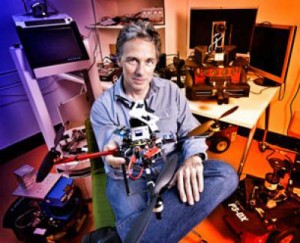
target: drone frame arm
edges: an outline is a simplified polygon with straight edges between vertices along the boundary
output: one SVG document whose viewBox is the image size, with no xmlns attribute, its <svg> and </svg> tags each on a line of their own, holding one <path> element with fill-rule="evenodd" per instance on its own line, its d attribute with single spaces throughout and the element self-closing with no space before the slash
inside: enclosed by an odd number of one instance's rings
<svg viewBox="0 0 300 243">
<path fill-rule="evenodd" d="M 78 155 L 70 157 L 66 157 L 60 158 L 55 159 L 54 162 L 56 164 L 60 164 L 75 161 L 81 161 L 83 160 L 95 158 L 108 155 L 112 155 L 116 154 L 119 150 L 117 149 L 113 149 L 115 150 L 110 150 L 101 152 L 89 153 Z"/>
</svg>

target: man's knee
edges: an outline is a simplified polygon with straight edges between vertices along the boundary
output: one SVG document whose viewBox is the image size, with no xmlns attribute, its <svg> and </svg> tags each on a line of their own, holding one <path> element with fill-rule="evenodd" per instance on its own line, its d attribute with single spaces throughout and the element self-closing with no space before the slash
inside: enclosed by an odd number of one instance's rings
<svg viewBox="0 0 300 243">
<path fill-rule="evenodd" d="M 224 180 L 224 183 L 227 187 L 229 191 L 233 192 L 237 187 L 239 182 L 239 178 L 236 172 L 232 166 L 225 162 L 224 161 L 221 170 L 220 168 L 222 176 Z"/>
<path fill-rule="evenodd" d="M 206 176 L 211 177 L 213 177 L 211 179 L 220 186 L 223 185 L 224 189 L 230 191 L 228 192 L 232 192 L 237 188 L 239 180 L 238 176 L 236 172 L 232 166 L 226 162 L 218 160 L 209 160 L 205 162 L 205 172 Z"/>
</svg>

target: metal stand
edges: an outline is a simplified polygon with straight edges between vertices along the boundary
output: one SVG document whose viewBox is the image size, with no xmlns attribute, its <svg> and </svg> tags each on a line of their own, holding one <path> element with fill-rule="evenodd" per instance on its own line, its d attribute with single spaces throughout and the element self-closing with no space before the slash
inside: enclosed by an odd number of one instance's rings
<svg viewBox="0 0 300 243">
<path fill-rule="evenodd" d="M 9 49 L 16 67 L 20 78 L 25 90 L 38 123 L 40 129 L 43 135 L 46 144 L 49 150 L 54 146 L 55 131 L 53 126 L 49 112 L 47 108 L 37 80 L 34 75 L 29 65 L 28 61 L 24 52 L 22 46 L 13 46 Z M 83 83 L 85 83 L 87 87 L 87 91 L 90 96 L 90 101 L 91 103 L 101 94 L 102 90 L 97 69 L 93 64 L 90 57 L 90 60 L 87 67 L 82 67 L 84 76 L 84 80 Z M 91 58 L 92 56 L 91 51 L 86 40 L 85 44 Z M 62 73 L 62 69 L 59 69 L 57 73 L 52 73 L 53 75 Z"/>
<path fill-rule="evenodd" d="M 250 131 L 246 145 L 245 149 L 244 149 L 241 161 L 237 172 L 239 176 L 241 176 L 244 166 L 245 163 L 248 155 L 253 138 L 256 130 L 256 124 Z M 270 105 L 268 105 L 265 112 L 265 125 L 263 138 L 261 143 L 260 141 L 259 147 L 260 149 L 264 147 L 262 146 L 266 146 L 266 138 L 268 131 L 269 123 L 269 119 Z"/>
</svg>

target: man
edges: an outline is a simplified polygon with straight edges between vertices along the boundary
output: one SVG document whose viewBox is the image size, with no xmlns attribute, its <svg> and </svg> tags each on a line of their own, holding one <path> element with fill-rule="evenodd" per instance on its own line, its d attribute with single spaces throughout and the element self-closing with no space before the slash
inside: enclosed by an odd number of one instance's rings
<svg viewBox="0 0 300 243">
<path fill-rule="evenodd" d="M 179 88 L 172 82 L 155 76 L 154 71 L 160 54 L 161 44 L 159 34 L 149 22 L 138 21 L 127 25 L 120 31 L 116 46 L 118 63 L 123 70 L 123 74 L 113 87 L 102 94 L 92 107 L 91 121 L 100 151 L 114 149 L 121 144 L 113 133 L 120 126 L 130 127 L 130 117 L 129 113 L 135 102 L 144 101 L 149 111 L 159 118 L 157 125 L 159 129 L 158 137 L 172 133 L 179 138 L 184 137 L 199 124 L 190 111 L 185 97 Z M 163 145 L 164 150 L 169 153 L 177 149 L 179 155 L 178 168 L 168 188 L 163 194 L 164 209 L 162 213 L 162 219 L 158 220 L 153 216 L 142 238 L 142 242 L 177 242 L 202 220 L 208 216 L 210 212 L 232 193 L 237 188 L 238 178 L 233 168 L 226 163 L 214 160 L 208 160 L 206 152 L 207 146 L 203 138 L 189 138 L 184 141 L 180 150 L 176 146 L 175 142 Z M 125 158 L 108 155 L 104 159 L 106 172 L 108 177 L 106 193 L 115 214 L 117 230 L 121 239 L 124 240 L 130 229 L 132 222 L 147 206 L 148 198 L 146 182 L 144 176 L 137 180 L 129 180 L 129 185 L 132 195 L 127 196 L 122 175 L 121 165 L 125 163 Z M 160 157 L 151 168 L 152 176 L 156 178 L 164 165 L 164 161 Z"/>
</svg>

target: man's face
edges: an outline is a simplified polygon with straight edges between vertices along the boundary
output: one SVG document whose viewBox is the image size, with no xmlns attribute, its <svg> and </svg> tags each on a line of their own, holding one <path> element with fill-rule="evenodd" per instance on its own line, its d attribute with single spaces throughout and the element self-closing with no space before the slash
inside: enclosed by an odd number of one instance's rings
<svg viewBox="0 0 300 243">
<path fill-rule="evenodd" d="M 126 42 L 123 48 L 123 54 L 119 61 L 119 65 L 123 68 L 124 84 L 125 90 L 127 94 L 142 94 L 146 95 L 148 91 L 150 82 L 152 80 L 157 61 L 155 47 L 154 43 L 140 38 L 136 38 Z"/>
</svg>

